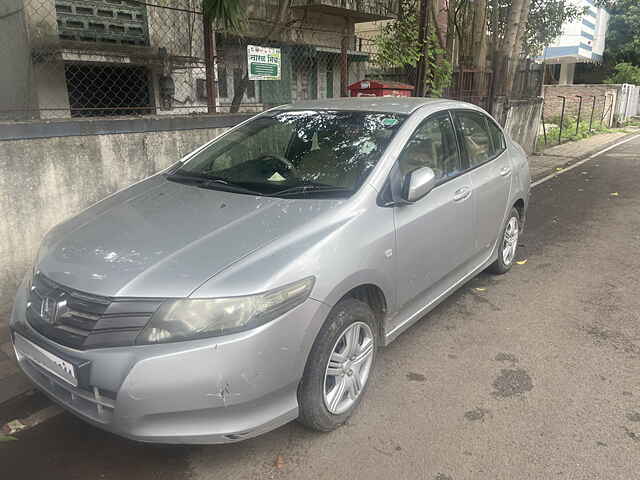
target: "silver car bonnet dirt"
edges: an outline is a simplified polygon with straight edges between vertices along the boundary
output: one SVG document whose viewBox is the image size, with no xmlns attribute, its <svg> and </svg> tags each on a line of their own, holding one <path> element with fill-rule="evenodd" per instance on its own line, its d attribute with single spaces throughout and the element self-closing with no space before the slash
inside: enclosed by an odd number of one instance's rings
<svg viewBox="0 0 640 480">
<path fill-rule="evenodd" d="M 169 181 L 159 175 L 111 197 L 104 203 L 98 204 L 56 228 L 44 239 L 37 263 L 38 268 L 49 278 L 66 286 L 104 296 L 149 297 L 185 297 L 210 278 L 232 263 L 300 227 L 338 204 L 340 200 L 309 201 L 255 196 L 199 188 Z"/>
</svg>

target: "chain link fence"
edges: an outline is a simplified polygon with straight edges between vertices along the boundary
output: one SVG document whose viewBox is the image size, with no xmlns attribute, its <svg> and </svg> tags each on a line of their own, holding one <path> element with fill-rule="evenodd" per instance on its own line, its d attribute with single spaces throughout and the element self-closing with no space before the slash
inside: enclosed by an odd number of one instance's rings
<svg viewBox="0 0 640 480">
<path fill-rule="evenodd" d="M 337 97 L 344 93 L 345 85 L 364 78 L 371 69 L 373 42 L 345 32 L 342 26 L 279 26 L 277 35 L 272 35 L 274 24 L 266 20 L 253 19 L 249 30 L 242 37 L 216 33 L 211 62 L 206 62 L 201 0 L 151 0 L 147 2 L 132 0 L 6 0 L 16 7 L 0 19 L 0 57 L 7 72 L 0 81 L 0 119 L 11 120 L 133 115 L 197 114 L 206 112 L 259 111 L 271 106 L 299 100 Z M 278 80 L 253 80 L 248 77 L 247 48 L 250 44 L 280 49 L 281 62 Z M 265 0 L 259 4 L 264 18 L 278 6 L 277 0 Z M 210 100 L 206 83 L 207 69 L 213 74 L 215 98 Z"/>
</svg>

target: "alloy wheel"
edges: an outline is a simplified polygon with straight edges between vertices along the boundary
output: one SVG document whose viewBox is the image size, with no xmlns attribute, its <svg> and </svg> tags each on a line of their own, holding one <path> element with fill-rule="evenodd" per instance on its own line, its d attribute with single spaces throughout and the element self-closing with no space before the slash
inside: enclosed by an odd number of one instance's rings
<svg viewBox="0 0 640 480">
<path fill-rule="evenodd" d="M 506 227 L 502 244 L 502 248 L 503 260 L 505 265 L 510 265 L 514 259 L 517 247 L 519 232 L 518 218 L 514 217 L 511 217 Z"/>
<path fill-rule="evenodd" d="M 373 333 L 369 325 L 363 322 L 355 322 L 348 326 L 335 343 L 327 365 L 325 371 L 323 390 L 324 394 L 324 403 L 329 412 L 336 415 L 342 414 L 352 406 L 363 390 L 369 377 L 373 359 L 375 342 Z"/>
</svg>

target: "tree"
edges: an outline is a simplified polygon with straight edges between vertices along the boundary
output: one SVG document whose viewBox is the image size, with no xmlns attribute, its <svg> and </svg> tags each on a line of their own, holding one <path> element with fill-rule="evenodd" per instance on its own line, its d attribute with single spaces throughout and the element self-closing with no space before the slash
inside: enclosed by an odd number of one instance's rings
<svg viewBox="0 0 640 480">
<path fill-rule="evenodd" d="M 431 63 L 433 88 L 437 90 L 442 88 L 434 78 L 441 77 L 446 87 L 451 78 L 443 72 L 451 71 L 451 66 L 456 64 L 483 72 L 488 62 L 493 66 L 496 82 L 496 93 L 510 95 L 521 57 L 539 55 L 543 47 L 553 42 L 561 33 L 563 24 L 576 19 L 582 12 L 568 0 L 432 0 L 434 19 L 436 7 L 446 11 L 447 21 L 447 33 L 440 32 L 438 22 L 432 21 L 435 30 L 434 47 L 442 53 L 434 56 Z M 381 68 L 398 67 L 410 68 L 420 57 L 420 46 L 418 40 L 417 0 L 401 0 L 401 14 L 398 19 L 385 25 L 376 40 L 377 53 L 374 60 Z"/>
<path fill-rule="evenodd" d="M 244 10 L 239 0 L 203 0 L 202 4 L 203 18 L 203 27 L 205 58 L 205 68 L 208 109 L 209 114 L 215 112 L 215 106 L 216 90 L 214 84 L 214 75 L 213 68 L 216 54 L 215 49 L 215 32 L 217 28 L 222 28 L 226 31 L 231 32 L 240 32 L 244 29 L 245 15 Z"/>
<path fill-rule="evenodd" d="M 619 63 L 629 63 L 640 66 L 640 3 L 636 0 L 600 0 L 599 5 L 608 9 L 611 16 L 608 30 L 604 55 L 606 63 L 609 69 L 614 69 Z"/>
<path fill-rule="evenodd" d="M 615 66 L 615 73 L 605 80 L 604 83 L 611 84 L 622 84 L 627 83 L 629 84 L 640 85 L 640 66 L 636 66 L 629 63 L 621 63 Z"/>
<path fill-rule="evenodd" d="M 261 43 L 272 39 L 276 37 L 286 28 L 292 0 L 280 0 L 278 9 L 275 20 L 267 34 L 262 37 L 258 42 Z M 234 91 L 234 94 L 230 108 L 230 112 L 234 113 L 238 112 L 241 103 L 244 95 L 249 85 L 249 72 L 247 71 L 239 83 Z"/>
<path fill-rule="evenodd" d="M 210 22 L 214 23 L 215 27 L 222 29 L 227 32 L 237 33 L 243 31 L 246 18 L 245 15 L 245 10 L 240 0 L 203 0 L 202 7 L 204 18 Z"/>
<path fill-rule="evenodd" d="M 418 5 L 417 0 L 400 0 L 398 19 L 385 24 L 375 39 L 376 51 L 372 62 L 381 69 L 404 69 L 407 74 L 413 75 L 420 59 L 425 55 L 428 73 L 425 77 L 425 92 L 432 95 L 441 95 L 443 91 L 451 82 L 451 64 L 446 57 L 446 53 L 441 43 L 443 39 L 437 32 L 436 28 L 430 28 L 425 41 L 421 43 L 419 34 Z M 436 25 L 433 3 L 429 13 L 429 25 Z"/>
</svg>

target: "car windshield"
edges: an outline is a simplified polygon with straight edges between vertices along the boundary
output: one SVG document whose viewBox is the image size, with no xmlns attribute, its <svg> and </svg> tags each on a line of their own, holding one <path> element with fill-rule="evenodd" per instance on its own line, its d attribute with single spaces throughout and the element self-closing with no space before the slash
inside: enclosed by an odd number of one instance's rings
<svg viewBox="0 0 640 480">
<path fill-rule="evenodd" d="M 270 112 L 260 116 L 228 133 L 197 154 L 168 177 L 175 181 L 190 182 L 200 187 L 234 191 L 241 193 L 287 197 L 298 196 L 342 197 L 351 195 L 364 181 L 407 116 L 388 113 L 349 111 L 317 111 L 305 110 Z"/>
</svg>

